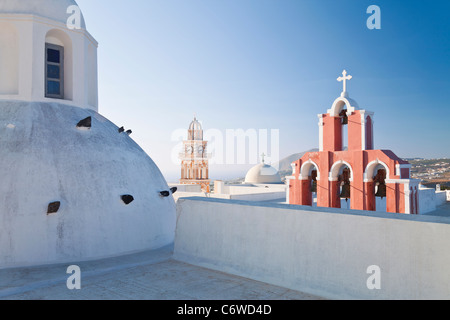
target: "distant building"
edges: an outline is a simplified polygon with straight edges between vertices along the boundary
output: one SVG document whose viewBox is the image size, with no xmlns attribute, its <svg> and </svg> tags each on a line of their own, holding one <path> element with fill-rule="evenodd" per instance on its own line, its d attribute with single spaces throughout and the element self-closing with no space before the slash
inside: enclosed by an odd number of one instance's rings
<svg viewBox="0 0 450 320">
<path fill-rule="evenodd" d="M 181 163 L 181 175 L 180 184 L 195 184 L 200 185 L 203 192 L 209 193 L 210 191 L 209 166 L 207 152 L 207 141 L 203 141 L 203 130 L 199 121 L 194 116 L 194 120 L 191 123 L 188 130 L 188 137 L 186 141 L 183 141 L 183 151 L 180 155 Z"/>
<path fill-rule="evenodd" d="M 264 155 L 262 155 L 262 162 L 259 164 L 251 168 L 247 173 L 245 179 L 244 184 L 283 184 L 278 170 L 271 166 L 265 163 L 264 159 Z"/>
<path fill-rule="evenodd" d="M 300 160 L 293 163 L 294 172 L 292 177 L 288 178 L 289 190 L 288 195 L 290 204 L 307 205 L 313 205 L 314 197 L 318 207 L 329 207 L 340 208 L 347 204 L 350 209 L 376 211 L 385 211 L 395 213 L 419 214 L 419 199 L 418 195 L 420 180 L 410 179 L 410 173 L 411 165 L 398 157 L 391 151 L 385 150 L 374 150 L 373 120 L 374 113 L 359 108 L 356 102 L 349 98 L 345 82 L 353 78 L 344 71 L 343 76 L 337 79 L 344 82 L 344 89 L 340 96 L 334 102 L 331 108 L 327 113 L 319 115 L 319 130 L 320 147 L 319 152 L 306 153 Z M 376 206 L 383 206 L 382 210 Z M 344 141 L 347 136 L 349 141 Z"/>
</svg>

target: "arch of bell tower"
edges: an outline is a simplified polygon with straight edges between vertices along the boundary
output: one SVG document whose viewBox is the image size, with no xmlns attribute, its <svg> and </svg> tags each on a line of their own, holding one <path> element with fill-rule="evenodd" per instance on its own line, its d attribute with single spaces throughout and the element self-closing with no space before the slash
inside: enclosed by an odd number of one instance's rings
<svg viewBox="0 0 450 320">
<path fill-rule="evenodd" d="M 289 186 L 287 198 L 290 204 L 305 205 L 312 205 L 315 201 L 318 207 L 341 207 L 342 199 L 350 200 L 350 208 L 357 210 L 376 210 L 377 198 L 385 199 L 386 212 L 409 213 L 417 214 L 419 207 L 416 200 L 415 186 L 419 183 L 410 177 L 410 166 L 407 161 L 400 159 L 390 150 L 374 150 L 374 113 L 360 108 L 356 102 L 350 98 L 347 89 L 347 82 L 353 78 L 344 70 L 342 76 L 337 79 L 343 83 L 343 90 L 341 94 L 333 103 L 331 108 L 325 113 L 319 115 L 319 152 L 309 152 L 293 164 L 293 175 L 287 178 Z M 344 129 L 348 130 L 348 142 L 347 149 L 344 148 Z M 317 176 L 312 177 L 312 169 L 317 169 Z M 312 192 L 316 195 L 317 199 L 311 199 Z"/>
</svg>

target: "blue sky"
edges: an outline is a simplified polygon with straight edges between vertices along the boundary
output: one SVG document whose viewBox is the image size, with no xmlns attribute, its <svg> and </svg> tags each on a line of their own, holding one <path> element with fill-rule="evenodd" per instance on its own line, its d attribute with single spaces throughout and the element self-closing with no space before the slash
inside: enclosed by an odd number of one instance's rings
<svg viewBox="0 0 450 320">
<path fill-rule="evenodd" d="M 169 181 L 178 179 L 179 166 L 171 160 L 171 155 L 178 142 L 172 141 L 172 133 L 178 129 L 187 128 L 194 114 L 201 120 L 205 129 L 225 130 L 230 129 L 278 129 L 280 133 L 280 157 L 318 147 L 318 114 L 325 113 L 342 91 L 342 85 L 335 80 L 345 68 L 353 77 L 348 86 L 349 95 L 363 108 L 375 112 L 375 148 L 392 150 L 400 157 L 420 157 L 431 158 L 450 157 L 449 127 L 450 90 L 450 1 L 349 0 L 194 0 L 76 0 L 83 11 L 88 30 L 99 43 L 99 86 L 100 112 L 116 124 L 133 130 L 133 137 L 158 165 Z M 240 177 L 253 164 L 243 165 L 211 166 L 211 178 Z M 370 5 L 378 5 L 381 10 L 381 30 L 370 30 L 365 26 L 369 15 L 365 12 Z"/>
</svg>

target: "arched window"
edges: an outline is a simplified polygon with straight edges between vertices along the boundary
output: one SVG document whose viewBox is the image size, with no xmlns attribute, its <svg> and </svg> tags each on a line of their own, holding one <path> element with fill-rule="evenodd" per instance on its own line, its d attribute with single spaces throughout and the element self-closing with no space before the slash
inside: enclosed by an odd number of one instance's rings
<svg viewBox="0 0 450 320">
<path fill-rule="evenodd" d="M 64 99 L 64 47 L 62 46 L 46 43 L 45 50 L 46 50 L 45 57 L 45 96 L 49 98 L 53 98 Z"/>
<path fill-rule="evenodd" d="M 390 179 L 390 171 L 388 166 L 383 162 L 377 159 L 369 163 L 366 168 L 364 174 L 364 182 L 371 183 L 370 188 L 366 190 L 369 200 L 369 210 L 383 212 L 387 212 L 387 192 L 386 179 Z"/>
<path fill-rule="evenodd" d="M 342 173 L 339 175 L 338 179 L 340 188 L 339 191 L 339 197 L 346 200 L 347 203 L 350 198 L 351 198 L 351 185 L 350 181 L 351 177 L 351 169 L 344 165 L 341 169 Z"/>
<path fill-rule="evenodd" d="M 333 206 L 340 208 L 344 208 L 351 209 L 351 200 L 352 196 L 351 191 L 351 184 L 353 180 L 353 170 L 350 164 L 345 161 L 341 160 L 334 163 L 330 170 L 329 176 L 329 180 L 332 184 L 333 191 L 332 198 Z"/>
<path fill-rule="evenodd" d="M 318 172 L 317 170 L 313 170 L 311 173 L 311 180 L 310 191 L 313 193 L 317 193 L 317 180 Z"/>
<path fill-rule="evenodd" d="M 45 97 L 58 99 L 73 100 L 73 69 L 72 42 L 69 36 L 61 30 L 53 29 L 47 32 L 45 40 Z"/>
</svg>

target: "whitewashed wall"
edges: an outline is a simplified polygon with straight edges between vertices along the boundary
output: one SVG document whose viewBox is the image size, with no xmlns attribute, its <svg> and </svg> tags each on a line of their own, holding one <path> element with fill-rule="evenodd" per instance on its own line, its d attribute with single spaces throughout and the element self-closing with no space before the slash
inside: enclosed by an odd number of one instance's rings
<svg viewBox="0 0 450 320">
<path fill-rule="evenodd" d="M 445 204 L 448 200 L 447 199 L 447 192 L 445 191 L 439 191 L 441 192 L 436 192 L 435 195 L 436 201 L 435 199 L 436 206 L 441 206 Z"/>
<path fill-rule="evenodd" d="M 189 263 L 230 273 L 330 298 L 347 299 L 450 299 L 450 251 L 447 246 L 450 241 L 450 218 L 341 210 L 213 199 L 179 199 L 177 206 L 178 221 L 176 230 L 174 258 Z M 381 290 L 368 290 L 367 281 L 370 276 L 367 272 L 368 266 L 377 265 L 381 270 Z"/>
<path fill-rule="evenodd" d="M 177 192 L 185 192 L 196 193 L 200 193 L 202 192 L 201 187 L 200 185 L 192 184 L 183 184 L 169 183 L 170 188 L 171 187 L 175 187 L 177 188 Z"/>
<path fill-rule="evenodd" d="M 436 210 L 437 204 L 436 193 L 435 189 L 427 188 L 422 188 L 424 189 L 419 189 L 419 210 L 420 214 L 425 214 L 433 211 Z"/>
<path fill-rule="evenodd" d="M 235 200 L 248 201 L 266 201 L 279 200 L 283 202 L 285 201 L 285 192 L 269 192 L 259 193 L 237 194 L 210 194 L 206 195 L 205 193 L 199 192 L 185 192 L 176 192 L 173 196 L 176 201 L 180 198 L 191 197 L 206 197 L 210 198 Z"/>
<path fill-rule="evenodd" d="M 41 17 L 29 15 L 13 15 L 0 12 L 0 98 L 6 100 L 17 100 L 64 103 L 68 105 L 91 109 L 98 112 L 97 42 L 85 29 L 75 30 L 69 30 L 64 23 Z M 45 42 L 64 46 L 64 100 L 45 98 Z"/>
</svg>

